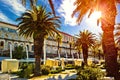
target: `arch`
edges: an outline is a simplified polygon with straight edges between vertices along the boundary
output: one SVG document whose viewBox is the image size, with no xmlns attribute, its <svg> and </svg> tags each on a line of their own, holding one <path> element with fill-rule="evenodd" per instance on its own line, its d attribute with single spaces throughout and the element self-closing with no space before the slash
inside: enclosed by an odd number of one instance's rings
<svg viewBox="0 0 120 80">
<path fill-rule="evenodd" d="M 8 42 L 8 49 L 10 49 L 11 42 Z"/>
<path fill-rule="evenodd" d="M 1 47 L 4 47 L 4 41 L 1 41 L 0 44 Z"/>
<path fill-rule="evenodd" d="M 23 47 L 23 43 L 21 43 L 20 46 Z"/>
<path fill-rule="evenodd" d="M 29 52 L 29 45 L 26 45 L 28 50 Z"/>
<path fill-rule="evenodd" d="M 18 43 L 14 43 L 14 47 L 17 47 L 18 45 Z"/>
<path fill-rule="evenodd" d="M 34 51 L 34 45 L 32 45 L 32 51 Z"/>
</svg>

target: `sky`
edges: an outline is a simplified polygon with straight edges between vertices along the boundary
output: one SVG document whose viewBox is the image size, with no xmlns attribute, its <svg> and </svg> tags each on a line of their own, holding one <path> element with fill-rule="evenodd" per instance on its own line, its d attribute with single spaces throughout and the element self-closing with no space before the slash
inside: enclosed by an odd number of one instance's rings
<svg viewBox="0 0 120 80">
<path fill-rule="evenodd" d="M 86 16 L 84 17 L 82 21 L 79 25 L 75 23 L 77 22 L 76 21 L 77 17 L 76 16 L 72 18 L 71 15 L 74 9 L 75 9 L 75 5 L 74 7 L 73 4 L 75 0 L 53 0 L 53 2 L 55 9 L 56 15 L 61 17 L 61 27 L 60 31 L 61 31 L 65 32 L 74 36 L 74 35 L 79 34 L 79 31 L 88 30 L 96 34 L 98 34 L 98 33 L 103 31 L 101 29 L 99 25 L 98 27 L 96 22 L 97 18 L 93 15 L 97 15 L 95 14 L 91 15 L 91 17 L 89 18 Z M 16 19 L 21 16 L 21 14 L 25 12 L 28 8 L 29 10 L 29 2 L 25 8 L 21 3 L 20 0 L 0 0 L 0 21 L 1 21 L 17 25 L 19 23 L 15 21 L 17 20 Z M 46 6 L 46 10 L 49 11 L 51 11 L 50 6 L 48 3 L 48 0 L 38 0 L 38 5 L 42 5 Z M 116 19 L 116 23 L 120 23 L 120 5 L 117 5 L 118 13 Z"/>
</svg>

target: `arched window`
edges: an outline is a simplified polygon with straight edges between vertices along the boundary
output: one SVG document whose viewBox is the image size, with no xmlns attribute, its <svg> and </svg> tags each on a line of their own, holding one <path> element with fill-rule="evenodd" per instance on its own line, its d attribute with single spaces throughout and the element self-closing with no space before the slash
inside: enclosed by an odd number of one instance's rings
<svg viewBox="0 0 120 80">
<path fill-rule="evenodd" d="M 1 41 L 0 44 L 1 47 L 5 46 L 4 45 L 4 41 Z"/>
<path fill-rule="evenodd" d="M 23 44 L 20 44 L 21 47 L 23 47 Z"/>
<path fill-rule="evenodd" d="M 17 47 L 19 45 L 16 43 L 14 43 L 14 47 Z"/>
<path fill-rule="evenodd" d="M 32 51 L 34 51 L 34 45 L 32 45 Z"/>
<path fill-rule="evenodd" d="M 26 45 L 28 50 L 29 52 L 29 45 Z"/>
<path fill-rule="evenodd" d="M 8 49 L 10 49 L 11 42 L 8 42 Z"/>
</svg>

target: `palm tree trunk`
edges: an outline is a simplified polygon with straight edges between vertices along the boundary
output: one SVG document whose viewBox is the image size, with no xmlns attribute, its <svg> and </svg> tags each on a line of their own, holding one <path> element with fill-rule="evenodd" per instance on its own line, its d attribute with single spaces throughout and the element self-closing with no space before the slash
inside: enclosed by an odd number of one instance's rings
<svg viewBox="0 0 120 80">
<path fill-rule="evenodd" d="M 60 55 L 60 43 L 58 39 L 58 45 L 57 49 L 58 47 L 57 52 L 59 58 L 59 60 L 61 56 Z"/>
<path fill-rule="evenodd" d="M 99 61 L 101 58 L 100 49 L 99 51 L 98 49 L 98 55 Z"/>
<path fill-rule="evenodd" d="M 41 74 L 41 68 L 40 70 L 41 62 L 41 57 L 43 56 L 41 56 L 43 53 L 43 48 L 44 42 L 44 38 L 40 37 L 39 38 L 35 38 L 34 41 L 34 47 L 35 61 L 35 67 L 34 76 L 40 76 Z"/>
<path fill-rule="evenodd" d="M 70 46 L 70 55 L 72 55 L 71 50 L 71 43 L 69 44 Z"/>
<path fill-rule="evenodd" d="M 100 6 L 100 10 L 102 13 L 101 23 L 102 23 L 103 36 L 102 43 L 103 51 L 105 55 L 105 62 L 106 66 L 107 76 L 112 76 L 116 79 L 114 80 L 119 80 L 118 64 L 117 63 L 117 51 L 115 46 L 114 35 L 113 33 L 114 29 L 115 22 L 116 12 L 117 12 L 115 4 L 115 0 L 108 0 L 110 1 L 106 0 L 100 0 L 101 2 Z"/>
<path fill-rule="evenodd" d="M 109 31 L 105 32 L 104 30 L 103 35 L 103 46 L 105 57 L 105 62 L 106 66 L 107 76 L 111 76 L 116 77 L 118 76 L 118 70 L 117 57 L 117 53 L 114 42 L 113 31 Z"/>
<path fill-rule="evenodd" d="M 87 64 L 88 52 L 88 48 L 86 44 L 85 44 L 83 45 L 82 46 L 82 50 L 83 54 L 84 62 L 85 65 L 89 65 Z"/>
</svg>

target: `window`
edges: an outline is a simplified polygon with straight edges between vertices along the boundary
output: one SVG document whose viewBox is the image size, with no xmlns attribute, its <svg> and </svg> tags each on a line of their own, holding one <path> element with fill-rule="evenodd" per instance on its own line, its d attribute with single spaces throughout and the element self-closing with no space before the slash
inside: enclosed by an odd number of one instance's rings
<svg viewBox="0 0 120 80">
<path fill-rule="evenodd" d="M 4 42 L 2 40 L 0 43 L 1 48 L 2 47 L 4 46 Z"/>
<path fill-rule="evenodd" d="M 32 45 L 32 51 L 34 51 L 34 45 Z"/>
<path fill-rule="evenodd" d="M 13 33 L 16 33 L 16 30 L 9 28 L 3 26 L 3 28 L 1 25 L 0 30 Z"/>
<path fill-rule="evenodd" d="M 17 47 L 19 45 L 16 43 L 14 43 L 14 47 Z"/>
<path fill-rule="evenodd" d="M 11 42 L 8 42 L 8 49 L 10 49 Z"/>
<path fill-rule="evenodd" d="M 8 28 L 0 28 L 4 31 L 8 31 Z"/>
<path fill-rule="evenodd" d="M 27 50 L 29 51 L 29 45 L 25 45 L 27 46 Z"/>
<path fill-rule="evenodd" d="M 8 28 L 8 30 L 9 32 L 16 33 L 16 30 Z"/>
<path fill-rule="evenodd" d="M 21 47 L 23 47 L 23 44 L 20 44 Z"/>
</svg>

